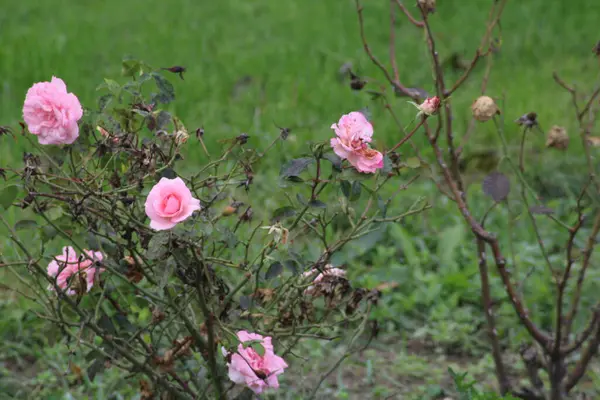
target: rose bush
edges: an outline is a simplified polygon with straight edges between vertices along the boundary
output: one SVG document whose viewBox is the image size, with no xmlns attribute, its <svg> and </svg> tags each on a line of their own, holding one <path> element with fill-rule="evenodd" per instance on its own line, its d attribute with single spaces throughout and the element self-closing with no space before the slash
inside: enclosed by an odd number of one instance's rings
<svg viewBox="0 0 600 400">
<path fill-rule="evenodd" d="M 400 215 L 388 215 L 388 207 L 395 197 L 381 198 L 382 188 L 405 182 L 411 171 L 395 152 L 382 153 L 374 149 L 374 127 L 361 112 L 351 112 L 332 125 L 335 137 L 323 126 L 321 141 L 310 143 L 302 157 L 286 160 L 277 178 L 260 166 L 276 147 L 283 147 L 291 131 L 283 127 L 273 141 L 265 142 L 243 133 L 223 141 L 220 149 L 204 146 L 204 129 L 197 129 L 194 143 L 184 123 L 163 107 L 175 99 L 173 86 L 161 71 L 135 60 L 125 60 L 123 82 L 107 79 L 99 87 L 98 103 L 81 106 L 62 80 L 34 84 L 26 96 L 21 137 L 30 142 L 22 166 L 0 165 L 6 184 L 0 192 L 0 205 L 29 215 L 12 226 L 1 214 L 0 222 L 8 229 L 15 248 L 13 259 L 1 261 L 23 265 L 21 273 L 31 295 L 40 300 L 37 315 L 55 326 L 67 343 L 74 341 L 85 351 L 87 378 L 92 380 L 107 368 L 116 368 L 137 377 L 143 397 L 164 395 L 169 398 L 230 398 L 237 392 L 259 394 L 283 386 L 295 365 L 290 353 L 307 338 L 329 340 L 340 337 L 347 340 L 345 356 L 366 346 L 378 329 L 369 316 L 381 293 L 353 286 L 331 260 L 346 247 L 390 223 L 397 223 L 430 207 L 421 199 Z M 195 157 L 186 158 L 189 147 L 195 147 Z M 277 207 L 264 207 L 266 198 Z M 316 395 L 320 383 L 310 390 Z"/>
</svg>

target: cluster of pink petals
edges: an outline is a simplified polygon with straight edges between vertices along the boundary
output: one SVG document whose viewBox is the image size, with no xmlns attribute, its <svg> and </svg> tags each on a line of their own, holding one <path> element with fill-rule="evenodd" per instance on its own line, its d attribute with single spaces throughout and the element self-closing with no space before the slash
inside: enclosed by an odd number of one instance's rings
<svg viewBox="0 0 600 400">
<path fill-rule="evenodd" d="M 314 284 L 305 289 L 304 294 L 311 295 L 315 293 L 315 288 L 326 276 L 339 277 L 345 277 L 346 271 L 339 268 L 335 268 L 329 264 L 322 270 L 324 271 L 320 273 L 318 269 L 314 269 L 307 271 L 303 273 L 303 277 L 307 278 L 313 275 L 319 273 L 312 282 Z"/>
<path fill-rule="evenodd" d="M 370 148 L 368 144 L 372 141 L 373 127 L 362 112 L 352 112 L 341 117 L 337 124 L 332 124 L 331 128 L 335 131 L 336 137 L 331 139 L 331 145 L 334 151 L 340 158 L 345 159 L 360 172 L 367 173 L 374 173 L 378 169 L 383 168 L 383 156 L 380 152 Z"/>
<path fill-rule="evenodd" d="M 261 394 L 265 389 L 270 388 L 275 389 L 279 388 L 278 375 L 282 374 L 288 366 L 286 362 L 280 357 L 274 354 L 273 346 L 271 341 L 271 337 L 264 337 L 258 334 L 252 333 L 242 330 L 236 334 L 241 343 L 252 341 L 260 341 L 265 352 L 262 356 L 249 346 L 245 348 L 243 344 L 239 344 L 236 352 L 231 354 L 231 358 L 227 365 L 229 378 L 235 383 L 244 385 L 251 389 L 255 394 Z M 222 349 L 224 355 L 227 356 L 227 351 Z"/>
<path fill-rule="evenodd" d="M 199 200 L 194 198 L 184 182 L 181 178 L 170 179 L 166 178 L 161 178 L 161 180 L 152 188 L 147 197 L 145 204 L 145 211 L 150 220 L 150 227 L 155 230 L 165 230 L 173 228 L 177 223 L 181 222 L 190 217 L 193 212 L 201 208 Z"/>
<path fill-rule="evenodd" d="M 104 269 L 99 268 L 94 265 L 96 261 L 102 261 L 103 257 L 102 253 L 89 250 L 84 250 L 85 255 L 78 256 L 73 248 L 69 246 L 63 248 L 62 255 L 55 256 L 53 261 L 49 263 L 47 270 L 49 276 L 55 278 L 57 286 L 70 296 L 77 293 L 72 284 L 78 285 L 73 281 L 76 279 L 82 279 L 86 284 L 86 292 L 90 291 L 99 275 Z M 50 285 L 50 289 L 54 290 L 54 285 Z"/>
<path fill-rule="evenodd" d="M 78 120 L 83 116 L 83 110 L 77 97 L 72 93 L 68 93 L 65 83 L 60 78 L 52 77 L 52 81 L 35 83 L 27 92 L 23 108 L 23 117 L 28 128 L 31 133 L 37 135 L 39 143 L 44 145 L 57 144 L 72 144 L 79 135 Z"/>
</svg>

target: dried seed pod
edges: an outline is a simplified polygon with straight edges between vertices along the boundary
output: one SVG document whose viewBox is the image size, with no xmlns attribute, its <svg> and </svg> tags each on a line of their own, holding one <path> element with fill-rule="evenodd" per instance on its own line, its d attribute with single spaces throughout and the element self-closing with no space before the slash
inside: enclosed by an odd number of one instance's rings
<svg viewBox="0 0 600 400">
<path fill-rule="evenodd" d="M 565 128 L 560 126 L 554 125 L 550 130 L 547 135 L 547 139 L 546 144 L 547 147 L 552 147 L 563 150 L 567 148 L 569 143 L 569 137 L 567 132 Z"/>
<path fill-rule="evenodd" d="M 478 121 L 483 122 L 487 121 L 493 118 L 497 114 L 501 114 L 495 102 L 491 97 L 487 96 L 480 96 L 472 105 L 472 110 L 474 118 Z"/>
<path fill-rule="evenodd" d="M 436 0 L 418 0 L 417 2 L 419 7 L 426 13 L 433 13 L 435 10 L 436 4 Z"/>
</svg>

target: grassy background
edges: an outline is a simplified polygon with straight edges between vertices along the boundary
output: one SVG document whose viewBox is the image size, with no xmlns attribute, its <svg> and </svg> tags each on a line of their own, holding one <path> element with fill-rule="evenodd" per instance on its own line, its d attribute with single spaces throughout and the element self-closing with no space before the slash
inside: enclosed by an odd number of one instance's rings
<svg viewBox="0 0 600 400">
<path fill-rule="evenodd" d="M 309 140 L 330 137 L 329 126 L 343 113 L 368 107 L 375 125 L 375 144 L 381 150 L 391 147 L 402 136 L 389 118 L 364 93 L 354 92 L 338 77 L 339 68 L 350 61 L 358 74 L 382 78 L 364 54 L 358 33 L 357 14 L 352 0 L 229 0 L 207 1 L 178 0 L 30 1 L 3 2 L 0 14 L 0 125 L 17 126 L 27 88 L 54 75 L 62 78 L 85 106 L 92 108 L 97 95 L 95 88 L 106 77 L 119 77 L 122 57 L 133 56 L 159 68 L 178 64 L 187 67 L 184 82 L 173 76 L 177 99 L 171 107 L 191 131 L 204 125 L 209 149 L 221 138 L 247 132 L 255 143 L 269 143 L 279 132 L 275 125 L 291 127 L 293 134 L 280 159 L 290 159 Z M 473 336 L 473 325 L 479 322 L 476 264 L 463 242 L 467 237 L 458 221 L 447 217 L 446 205 L 438 201 L 426 222 L 391 230 L 355 262 L 354 280 L 369 287 L 394 280 L 407 287 L 391 294 L 379 316 L 394 339 L 377 344 L 370 352 L 351 359 L 348 368 L 329 383 L 326 394 L 342 398 L 377 393 L 421 393 L 444 383 L 447 364 L 467 369 L 489 383 L 491 360 L 481 357 L 486 346 L 484 335 Z M 495 58 L 487 93 L 506 97 L 505 115 L 508 121 L 535 110 L 544 129 L 556 123 L 575 133 L 569 96 L 552 81 L 552 71 L 558 71 L 565 80 L 590 89 L 598 79 L 598 60 L 590 52 L 596 40 L 600 4 L 593 0 L 509 2 L 502 21 L 502 48 Z M 34 387 L 46 385 L 72 391 L 61 377 L 68 364 L 62 345 L 49 346 L 42 327 L 20 302 L 11 296 L 2 299 L 0 333 L 6 344 L 3 350 L 20 362 L 17 375 L 26 376 Z M 442 0 L 431 20 L 442 60 L 454 53 L 470 59 L 484 30 L 489 1 Z M 401 17 L 396 27 L 398 61 L 403 84 L 433 91 L 430 68 L 421 33 Z M 365 0 L 365 25 L 370 45 L 381 60 L 388 63 L 388 1 Z M 462 90 L 454 95 L 456 135 L 461 138 L 470 117 L 470 104 L 479 93 L 485 66 L 482 62 Z M 531 167 L 542 172 L 568 167 L 581 148 L 575 139 L 568 152 L 531 157 Z M 0 166 L 16 162 L 27 148 L 25 139 L 0 138 Z M 479 125 L 466 149 L 497 148 L 497 139 L 488 125 Z M 520 262 L 535 264 L 538 257 L 532 236 L 521 231 L 518 241 Z M 98 398 L 125 384 L 122 377 L 109 375 L 94 384 Z M 416 112 L 404 99 L 391 98 L 395 109 L 406 124 Z M 198 145 L 191 140 L 188 146 L 188 166 L 205 161 Z M 542 300 L 530 305 L 543 325 L 553 323 Z M 533 282 L 534 300 L 549 296 L 542 279 Z M 535 154 L 543 152 L 543 136 L 531 136 L 530 151 Z M 518 140 L 518 126 L 508 124 L 506 135 L 514 144 Z M 502 332 L 507 341 L 522 339 L 514 329 Z M 434 189 L 424 183 L 418 193 L 435 198 Z M 280 169 L 276 159 L 263 172 Z M 0 377 L 14 375 L 14 368 L 5 368 Z M 449 81 L 460 75 L 448 70 Z M 316 346 L 314 356 L 322 355 L 322 349 Z M 404 252 L 398 257 L 399 242 Z M 50 371 L 41 377 L 39 370 Z"/>
</svg>

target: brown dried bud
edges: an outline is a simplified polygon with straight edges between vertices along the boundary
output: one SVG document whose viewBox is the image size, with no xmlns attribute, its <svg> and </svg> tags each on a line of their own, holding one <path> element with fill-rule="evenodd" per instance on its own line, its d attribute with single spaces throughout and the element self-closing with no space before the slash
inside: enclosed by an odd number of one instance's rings
<svg viewBox="0 0 600 400">
<path fill-rule="evenodd" d="M 234 207 L 230 205 L 229 205 L 225 207 L 224 208 L 222 212 L 222 216 L 228 216 L 232 215 L 237 212 L 237 208 Z"/>
<path fill-rule="evenodd" d="M 426 13 L 433 13 L 435 10 L 436 4 L 436 0 L 417 0 L 417 3 L 420 8 Z"/>
<path fill-rule="evenodd" d="M 489 120 L 493 118 L 497 114 L 501 114 L 495 102 L 491 97 L 487 96 L 480 96 L 472 105 L 473 116 L 477 121 L 484 122 Z"/>
<path fill-rule="evenodd" d="M 164 320 L 166 316 L 164 312 L 162 311 L 157 307 L 156 307 L 152 309 L 152 323 L 155 324 L 156 324 Z"/>
<path fill-rule="evenodd" d="M 350 86 L 352 90 L 354 90 L 358 91 L 363 89 L 367 82 L 365 80 L 358 76 L 354 74 L 350 71 L 349 73 L 351 78 L 350 82 Z"/>
<path fill-rule="evenodd" d="M 547 139 L 546 144 L 547 147 L 552 147 L 563 150 L 567 148 L 569 143 L 569 137 L 567 132 L 565 128 L 560 126 L 554 125 L 550 130 L 547 135 Z"/>
<path fill-rule="evenodd" d="M 260 302 L 267 303 L 273 299 L 274 297 L 275 292 L 273 289 L 265 288 L 260 288 L 254 293 L 254 297 L 260 301 Z"/>
<path fill-rule="evenodd" d="M 587 136 L 586 139 L 587 143 L 592 146 L 597 147 L 599 147 L 600 145 L 600 137 L 591 136 Z"/>
<path fill-rule="evenodd" d="M 185 143 L 186 143 L 189 138 L 189 135 L 185 128 L 182 128 L 175 133 L 175 141 L 177 145 L 181 145 Z"/>
</svg>

